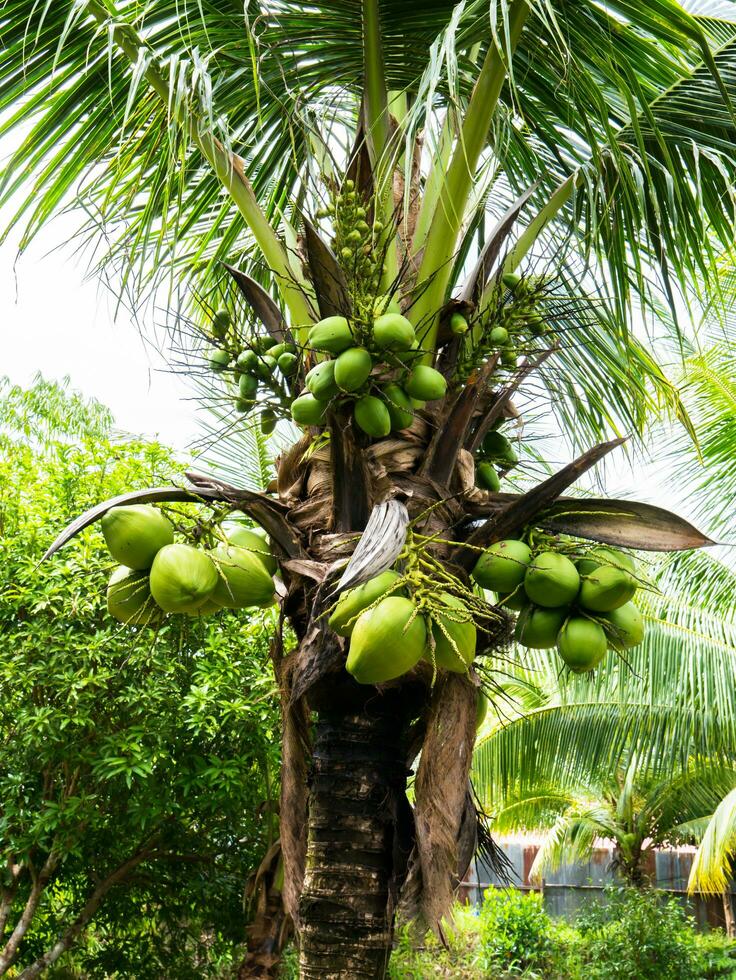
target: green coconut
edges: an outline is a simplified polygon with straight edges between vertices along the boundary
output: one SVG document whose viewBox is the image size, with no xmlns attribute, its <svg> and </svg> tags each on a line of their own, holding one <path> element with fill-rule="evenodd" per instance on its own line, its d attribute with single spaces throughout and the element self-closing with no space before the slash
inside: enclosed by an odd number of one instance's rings
<svg viewBox="0 0 736 980">
<path fill-rule="evenodd" d="M 272 604 L 275 598 L 274 583 L 261 558 L 252 551 L 235 545 L 221 543 L 209 553 L 217 570 L 217 582 L 211 597 L 220 605 L 227 608 L 266 607 Z"/>
<path fill-rule="evenodd" d="M 489 335 L 489 341 L 494 346 L 500 347 L 509 342 L 509 333 L 506 328 L 499 326 L 492 329 Z"/>
<path fill-rule="evenodd" d="M 338 387 L 335 380 L 335 369 L 336 361 L 328 360 L 318 364 L 308 372 L 305 379 L 306 387 L 319 401 L 327 402 L 338 393 Z"/>
<path fill-rule="evenodd" d="M 488 700 L 482 691 L 478 690 L 477 694 L 476 709 L 476 732 L 480 729 L 486 717 L 488 708 Z"/>
<path fill-rule="evenodd" d="M 633 602 L 629 602 L 608 613 L 604 618 L 604 628 L 607 634 L 611 647 L 619 651 L 629 649 L 639 645 L 643 640 L 645 633 L 645 625 L 641 612 Z"/>
<path fill-rule="evenodd" d="M 219 373 L 226 370 L 230 362 L 230 355 L 227 351 L 220 349 L 213 349 L 208 354 L 208 360 L 210 368 L 214 371 Z"/>
<path fill-rule="evenodd" d="M 326 403 L 319 401 L 311 392 L 300 396 L 293 401 L 291 407 L 291 412 L 293 420 L 299 425 L 307 427 L 310 426 L 318 426 L 323 424 L 327 409 Z"/>
<path fill-rule="evenodd" d="M 518 273 L 512 272 L 508 272 L 503 275 L 502 278 L 503 285 L 508 289 L 513 291 L 522 283 L 522 277 Z"/>
<path fill-rule="evenodd" d="M 581 617 L 570 617 L 560 631 L 557 646 L 559 654 L 568 667 L 574 672 L 579 673 L 590 671 L 598 665 L 606 654 L 608 644 L 605 632 L 601 626 L 591 620 Z"/>
<path fill-rule="evenodd" d="M 365 433 L 374 438 L 383 438 L 391 432 L 391 419 L 388 407 L 379 397 L 367 395 L 359 399 L 354 405 L 354 417 L 357 424 Z"/>
<path fill-rule="evenodd" d="M 231 324 L 231 316 L 229 310 L 223 308 L 218 310 L 213 314 L 212 327 L 212 333 L 219 339 L 223 339 L 226 335 Z"/>
<path fill-rule="evenodd" d="M 250 374 L 242 374 L 239 379 L 238 384 L 239 397 L 244 400 L 248 400 L 252 401 L 254 399 L 258 389 L 258 379 L 254 376 Z"/>
<path fill-rule="evenodd" d="M 507 437 L 500 432 L 495 430 L 490 430 L 483 439 L 481 451 L 483 456 L 501 461 L 509 465 L 515 465 L 518 461 L 518 456 Z"/>
<path fill-rule="evenodd" d="M 447 381 L 440 372 L 426 365 L 419 364 L 414 367 L 404 384 L 405 391 L 412 397 L 424 401 L 436 400 L 444 397 L 447 387 Z"/>
<path fill-rule="evenodd" d="M 507 594 L 497 593 L 497 600 L 498 604 L 509 610 L 516 611 L 522 611 L 530 605 L 530 601 L 527 595 L 522 583 L 512 592 Z"/>
<path fill-rule="evenodd" d="M 278 562 L 271 552 L 265 533 L 256 530 L 243 527 L 238 527 L 228 532 L 227 537 L 230 544 L 251 552 L 259 558 L 270 575 L 274 575 L 278 569 Z"/>
<path fill-rule="evenodd" d="M 359 586 L 344 593 L 339 600 L 328 620 L 329 627 L 340 635 L 346 637 L 351 635 L 358 616 L 365 609 L 382 596 L 392 592 L 401 577 L 397 572 L 388 570 L 382 573 Z"/>
<path fill-rule="evenodd" d="M 417 612 L 416 607 L 409 599 L 398 596 L 390 596 L 380 601 L 373 609 L 368 609 L 359 616 L 351 637 L 346 669 L 361 684 L 380 684 L 400 676 L 414 667 L 425 652 L 427 641 L 427 632 L 424 620 Z"/>
<path fill-rule="evenodd" d="M 490 462 L 481 462 L 476 467 L 476 479 L 479 486 L 484 489 L 497 493 L 500 489 L 500 479 L 497 472 Z"/>
<path fill-rule="evenodd" d="M 366 382 L 372 370 L 373 362 L 370 353 L 362 347 L 352 347 L 344 351 L 339 355 L 334 363 L 334 379 L 337 386 L 342 392 L 353 392 L 359 390 Z"/>
<path fill-rule="evenodd" d="M 137 570 L 147 569 L 151 566 L 158 551 L 165 546 L 171 544 L 174 539 L 173 527 L 166 517 L 157 509 L 149 505 L 128 505 L 113 508 L 104 515 L 100 522 L 102 532 L 111 555 L 118 563 Z"/>
<path fill-rule="evenodd" d="M 259 357 L 256 369 L 256 373 L 261 380 L 266 381 L 271 380 L 278 366 L 277 359 L 269 354 L 264 354 Z"/>
<path fill-rule="evenodd" d="M 400 351 L 409 351 L 416 338 L 414 328 L 408 319 L 399 313 L 385 313 L 377 318 L 374 322 L 372 332 L 374 341 L 378 347 L 385 350 Z"/>
<path fill-rule="evenodd" d="M 539 649 L 546 649 L 554 647 L 557 642 L 558 635 L 568 614 L 568 608 L 552 609 L 530 605 L 522 611 L 517 621 L 515 632 L 515 638 L 519 643 L 528 648 Z"/>
<path fill-rule="evenodd" d="M 160 550 L 155 557 L 150 574 L 150 590 L 157 604 L 165 611 L 171 613 L 191 613 L 199 609 L 213 594 L 218 581 L 217 569 L 206 552 L 186 544 L 169 544 Z"/>
<path fill-rule="evenodd" d="M 465 316 L 461 312 L 456 312 L 451 315 L 450 322 L 450 330 L 455 335 L 461 336 L 467 333 L 469 329 L 469 325 Z"/>
<path fill-rule="evenodd" d="M 630 601 L 636 591 L 637 586 L 636 582 L 629 573 L 609 565 L 600 565 L 582 579 L 579 598 L 579 602 L 584 608 L 597 612 L 609 612 L 618 608 Z"/>
<path fill-rule="evenodd" d="M 258 362 L 258 354 L 253 349 L 246 349 L 239 354 L 236 361 L 236 367 L 238 371 L 245 372 L 252 372 L 256 370 Z"/>
<path fill-rule="evenodd" d="M 508 539 L 493 544 L 481 554 L 472 572 L 472 576 L 483 588 L 503 593 L 513 592 L 523 581 L 532 558 L 530 549 L 523 541 Z"/>
<path fill-rule="evenodd" d="M 342 316 L 331 316 L 320 321 L 311 328 L 308 335 L 308 344 L 312 349 L 337 354 L 354 345 L 354 338 L 347 319 Z"/>
<path fill-rule="evenodd" d="M 576 598 L 580 587 L 580 576 L 573 562 L 565 556 L 554 552 L 543 552 L 536 556 L 526 572 L 524 586 L 528 596 L 537 605 L 553 608 L 569 604 Z"/>
<path fill-rule="evenodd" d="M 107 610 L 116 620 L 127 625 L 138 626 L 158 625 L 161 621 L 162 612 L 155 602 L 150 592 L 148 572 L 144 571 L 137 571 L 124 566 L 118 566 L 111 575 L 107 589 Z"/>
<path fill-rule="evenodd" d="M 383 395 L 386 401 L 391 421 L 391 427 L 394 432 L 407 428 L 412 424 L 414 417 L 414 407 L 411 399 L 399 384 L 388 384 L 383 389 Z"/>
<path fill-rule="evenodd" d="M 465 603 L 460 599 L 448 593 L 442 593 L 438 599 L 449 609 L 447 615 L 433 613 L 432 634 L 435 643 L 434 658 L 437 666 L 453 672 L 466 673 L 475 656 L 476 646 L 476 627 Z M 431 661 L 431 652 L 428 648 L 425 658 Z"/>
<path fill-rule="evenodd" d="M 291 377 L 296 371 L 298 364 L 298 355 L 287 350 L 278 357 L 277 362 L 279 370 L 287 377 Z"/>
</svg>

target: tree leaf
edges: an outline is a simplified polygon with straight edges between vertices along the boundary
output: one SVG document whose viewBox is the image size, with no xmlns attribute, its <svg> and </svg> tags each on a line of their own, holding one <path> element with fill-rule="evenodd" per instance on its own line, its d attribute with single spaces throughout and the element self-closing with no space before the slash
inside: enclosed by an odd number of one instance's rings
<svg viewBox="0 0 736 980">
<path fill-rule="evenodd" d="M 519 214 L 526 203 L 539 184 L 536 182 L 520 195 L 502 216 L 495 227 L 491 232 L 479 257 L 465 284 L 460 299 L 477 304 L 484 290 L 494 264 L 499 255 L 505 241 L 514 227 Z"/>
<path fill-rule="evenodd" d="M 345 276 L 333 252 L 320 236 L 313 224 L 304 216 L 305 241 L 309 266 L 321 315 L 325 317 L 336 315 L 348 316 L 352 310 Z"/>
<path fill-rule="evenodd" d="M 688 550 L 716 544 L 684 519 L 665 509 L 649 504 L 626 500 L 582 499 L 563 498 L 549 508 L 536 522 L 543 528 L 609 544 L 641 550 L 666 552 Z"/>
<path fill-rule="evenodd" d="M 270 335 L 280 342 L 290 339 L 288 329 L 278 306 L 268 292 L 255 280 L 245 273 L 230 265 L 223 263 L 243 295 L 267 330 Z"/>
</svg>

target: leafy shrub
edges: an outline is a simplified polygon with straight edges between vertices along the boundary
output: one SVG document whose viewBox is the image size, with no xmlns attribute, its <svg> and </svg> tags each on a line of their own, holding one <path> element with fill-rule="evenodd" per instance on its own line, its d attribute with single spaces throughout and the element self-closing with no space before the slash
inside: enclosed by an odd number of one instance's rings
<svg viewBox="0 0 736 980">
<path fill-rule="evenodd" d="M 606 891 L 606 902 L 593 902 L 578 915 L 576 926 L 583 940 L 581 951 L 589 980 L 612 980 L 635 977 L 639 980 L 703 980 L 703 956 L 699 950 L 691 920 L 676 900 L 664 900 L 656 892 L 622 888 L 611 888 Z"/>
<path fill-rule="evenodd" d="M 452 978 L 456 980 L 474 980 L 481 975 L 478 963 L 478 918 L 477 909 L 457 905 L 453 911 L 452 922 L 443 925 L 446 948 L 430 932 L 419 943 L 411 926 L 405 926 L 397 930 L 394 948 L 389 965 L 389 980 L 427 980 L 432 977 Z"/>
<path fill-rule="evenodd" d="M 481 968 L 488 974 L 496 976 L 503 972 L 510 975 L 549 976 L 555 952 L 551 920 L 543 908 L 541 895 L 534 893 L 525 894 L 516 890 L 502 890 L 488 889 L 480 913 L 480 934 Z"/>
</svg>

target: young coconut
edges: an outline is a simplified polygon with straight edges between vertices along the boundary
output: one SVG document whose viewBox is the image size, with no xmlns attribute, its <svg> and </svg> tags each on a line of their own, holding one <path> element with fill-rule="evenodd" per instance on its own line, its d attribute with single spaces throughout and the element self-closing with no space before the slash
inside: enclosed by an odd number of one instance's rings
<svg viewBox="0 0 736 980">
<path fill-rule="evenodd" d="M 354 345 L 354 338 L 347 319 L 341 316 L 331 316 L 320 321 L 311 328 L 308 335 L 308 345 L 314 350 L 337 354 Z"/>
<path fill-rule="evenodd" d="M 146 569 L 151 566 L 158 551 L 165 546 L 173 543 L 174 537 L 173 527 L 166 517 L 157 509 L 149 505 L 130 505 L 111 508 L 99 522 L 109 551 L 113 558 L 122 565 L 138 570 Z"/>
<path fill-rule="evenodd" d="M 645 625 L 641 612 L 633 602 L 629 602 L 610 612 L 604 618 L 604 628 L 608 636 L 609 642 L 612 648 L 618 651 L 626 650 L 639 645 L 643 640 L 645 633 Z"/>
<path fill-rule="evenodd" d="M 421 658 L 426 648 L 427 632 L 424 619 L 418 615 L 415 605 L 408 599 L 398 596 L 390 596 L 380 601 L 373 609 L 366 610 L 359 616 L 352 634 L 346 666 L 347 671 L 361 684 L 380 684 L 400 676 L 414 667 Z"/>
<path fill-rule="evenodd" d="M 162 619 L 162 612 L 155 602 L 150 592 L 148 572 L 136 571 L 124 566 L 118 566 L 111 575 L 107 589 L 107 610 L 116 620 L 127 625 L 136 626 L 158 625 Z"/>
<path fill-rule="evenodd" d="M 481 554 L 472 572 L 472 576 L 483 588 L 502 593 L 511 593 L 523 582 L 532 558 L 531 551 L 523 541 L 508 539 L 493 544 Z"/>
<path fill-rule="evenodd" d="M 237 609 L 251 607 L 266 607 L 272 604 L 275 598 L 274 583 L 261 558 L 251 551 L 238 546 L 221 543 L 209 553 L 217 571 L 217 582 L 211 596 L 221 607 Z"/>
<path fill-rule="evenodd" d="M 306 388 L 321 402 L 327 402 L 338 393 L 339 389 L 335 380 L 335 369 L 336 361 L 330 360 L 319 363 L 308 372 L 305 379 Z"/>
<path fill-rule="evenodd" d="M 150 590 L 157 604 L 165 611 L 171 613 L 194 613 L 211 597 L 218 582 L 218 573 L 214 564 L 205 552 L 187 544 L 169 544 L 160 550 L 155 557 L 150 574 Z"/>
<path fill-rule="evenodd" d="M 378 348 L 395 351 L 409 351 L 416 338 L 414 329 L 409 320 L 399 313 L 386 313 L 375 319 L 372 330 L 373 338 Z"/>
<path fill-rule="evenodd" d="M 570 617 L 560 631 L 557 645 L 559 654 L 568 667 L 575 673 L 583 673 L 591 670 L 599 664 L 607 652 L 607 639 L 603 628 L 591 620 L 581 617 Z"/>
<path fill-rule="evenodd" d="M 629 573 L 609 565 L 601 565 L 584 577 L 580 589 L 579 602 L 584 608 L 597 612 L 610 612 L 629 602 L 636 591 L 637 583 Z"/>
<path fill-rule="evenodd" d="M 434 640 L 434 660 L 437 666 L 453 672 L 466 673 L 475 656 L 476 646 L 476 628 L 466 605 L 458 598 L 448 593 L 443 592 L 438 599 L 448 608 L 448 615 L 433 614 L 432 633 Z M 428 648 L 424 659 L 432 660 L 432 651 Z"/>
<path fill-rule="evenodd" d="M 534 649 L 548 649 L 556 646 L 558 635 L 568 614 L 567 608 L 550 609 L 531 605 L 522 611 L 517 621 L 515 631 L 515 638 L 523 646 Z"/>
<path fill-rule="evenodd" d="M 237 527 L 230 531 L 227 536 L 229 543 L 255 554 L 262 562 L 271 577 L 278 571 L 278 562 L 271 552 L 266 535 L 258 530 L 241 527 Z"/>
<path fill-rule="evenodd" d="M 553 552 L 543 552 L 536 556 L 526 572 L 524 586 L 528 596 L 535 604 L 550 608 L 560 607 L 570 604 L 576 597 L 580 587 L 580 577 L 575 565 L 566 556 Z"/>
<path fill-rule="evenodd" d="M 378 599 L 395 591 L 395 586 L 401 577 L 397 572 L 389 570 L 384 572 L 353 589 L 348 590 L 342 595 L 328 620 L 329 627 L 341 636 L 350 636 L 360 613 Z"/>
<path fill-rule="evenodd" d="M 370 395 L 365 395 L 356 402 L 354 408 L 354 418 L 357 425 L 367 434 L 373 438 L 383 438 L 391 432 L 391 419 L 388 407 L 380 398 Z"/>
</svg>

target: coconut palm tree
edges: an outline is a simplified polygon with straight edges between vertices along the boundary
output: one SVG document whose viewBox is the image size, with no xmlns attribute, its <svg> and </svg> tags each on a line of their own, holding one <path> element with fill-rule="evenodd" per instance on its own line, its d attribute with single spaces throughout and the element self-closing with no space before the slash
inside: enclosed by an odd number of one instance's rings
<svg viewBox="0 0 736 980">
<path fill-rule="evenodd" d="M 481 660 L 504 646 L 509 615 L 470 593 L 467 577 L 480 549 L 531 525 L 626 546 L 671 551 L 709 543 L 696 529 L 658 509 L 625 502 L 559 499 L 568 487 L 621 442 L 598 444 L 524 494 L 498 493 L 494 468 L 476 469 L 485 435 L 503 420 L 542 413 L 559 425 L 571 446 L 642 430 L 652 410 L 668 411 L 687 423 L 677 392 L 631 324 L 635 307 L 654 317 L 666 303 L 677 309 L 680 284 L 716 280 L 716 255 L 733 243 L 736 28 L 721 12 L 693 14 L 675 2 L 512 0 L 410 3 L 393 0 L 254 0 L 245 4 L 123 0 L 5 1 L 0 23 L 6 55 L 0 70 L 0 132 L 16 138 L 0 197 L 15 208 L 10 224 L 25 223 L 22 245 L 70 203 L 82 207 L 99 270 L 137 301 L 169 289 L 176 360 L 207 384 L 232 426 L 272 425 L 291 411 L 304 433 L 280 458 L 275 482 L 265 494 L 193 475 L 187 488 L 160 488 L 125 499 L 210 501 L 245 511 L 268 531 L 280 565 L 283 610 L 299 641 L 291 654 L 276 637 L 272 655 L 283 698 L 282 844 L 285 903 L 297 925 L 303 978 L 383 976 L 398 905 L 437 928 L 476 841 L 468 782 L 479 676 L 435 669 L 428 661 L 387 685 L 358 684 L 344 669 L 346 645 L 324 619 L 339 592 L 387 569 L 400 557 L 429 611 L 444 589 L 474 610 Z M 302 395 L 306 372 L 320 365 L 310 327 L 336 316 L 376 354 L 375 318 L 387 311 L 395 319 L 384 344 L 397 347 L 396 316 L 418 343 L 403 359 L 388 349 L 366 382 L 374 398 Z M 263 363 L 258 397 L 234 360 L 248 351 Z M 106 501 L 62 534 L 55 547 L 113 506 Z M 264 360 L 273 342 L 288 345 L 288 368 Z M 407 771 L 421 751 L 411 808 L 406 795 Z M 411 390 L 381 400 L 387 386 L 401 382 Z"/>
</svg>

